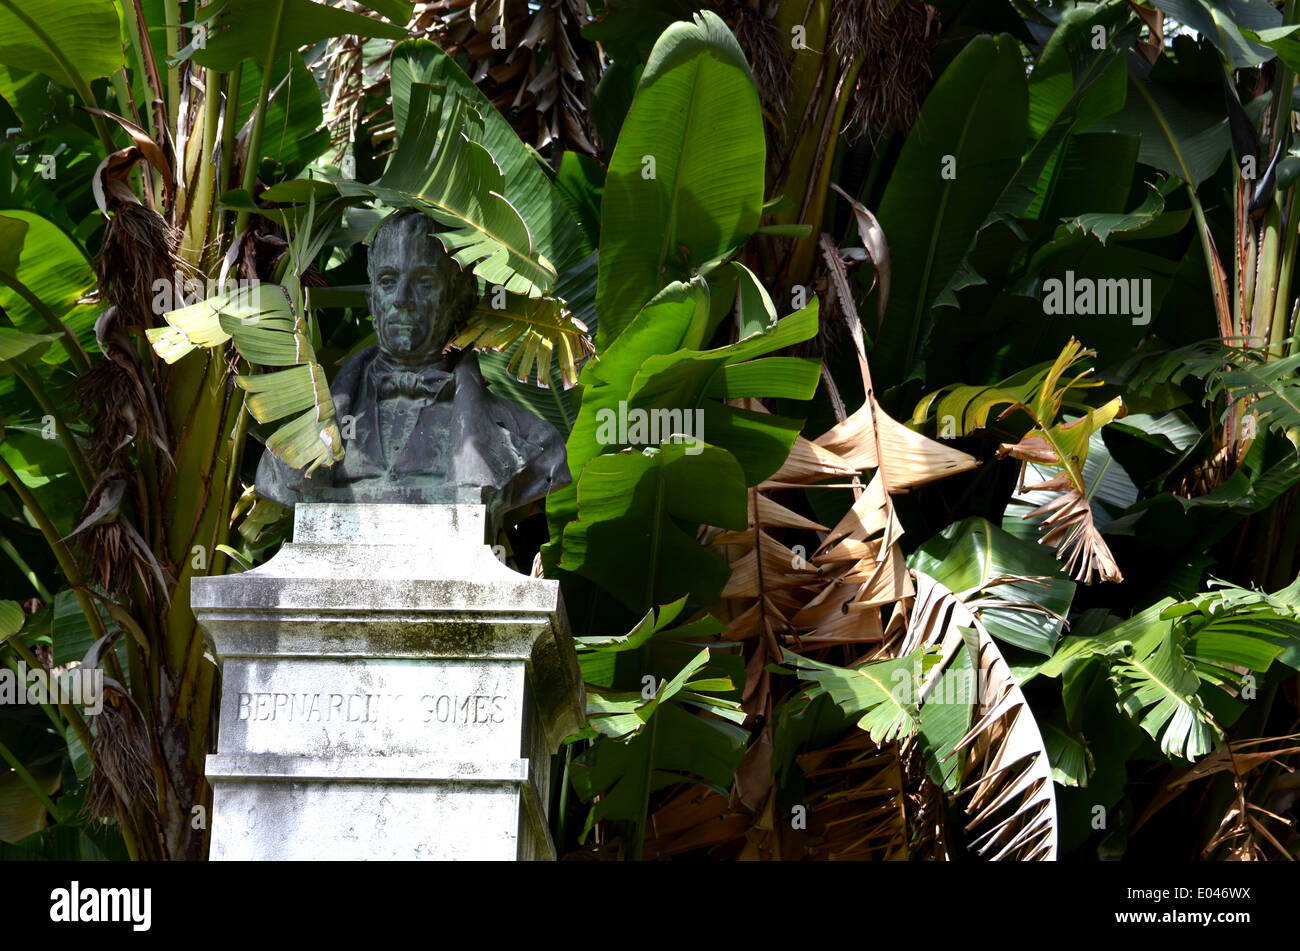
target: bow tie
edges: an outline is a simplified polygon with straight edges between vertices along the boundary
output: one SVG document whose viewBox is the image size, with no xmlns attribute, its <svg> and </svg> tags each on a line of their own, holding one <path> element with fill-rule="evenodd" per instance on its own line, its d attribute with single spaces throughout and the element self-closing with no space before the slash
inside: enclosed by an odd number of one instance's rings
<svg viewBox="0 0 1300 951">
<path fill-rule="evenodd" d="M 455 390 L 454 378 L 451 373 L 432 367 L 416 370 L 399 369 L 386 365 L 376 365 L 376 374 L 375 379 L 379 399 L 384 400 L 396 396 L 402 396 L 414 399 L 433 398 L 444 400 L 450 399 Z"/>
</svg>

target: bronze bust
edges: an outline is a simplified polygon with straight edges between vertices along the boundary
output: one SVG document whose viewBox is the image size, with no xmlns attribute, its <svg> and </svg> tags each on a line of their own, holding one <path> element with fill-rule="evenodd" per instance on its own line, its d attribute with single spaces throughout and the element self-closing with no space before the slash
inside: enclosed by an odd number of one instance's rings
<svg viewBox="0 0 1300 951">
<path fill-rule="evenodd" d="M 484 503 L 495 526 L 505 512 L 529 504 L 570 481 L 563 439 L 554 427 L 524 408 L 491 393 L 481 375 L 476 355 L 471 351 L 442 355 L 445 345 L 468 321 L 479 296 L 476 279 L 451 258 L 432 233 L 432 221 L 420 212 L 404 211 L 391 216 L 376 232 L 369 254 L 369 300 L 378 342 L 347 360 L 330 387 L 344 442 L 345 456 L 339 463 L 306 476 L 265 451 L 257 470 L 256 493 L 290 507 L 299 501 L 378 503 Z"/>
</svg>

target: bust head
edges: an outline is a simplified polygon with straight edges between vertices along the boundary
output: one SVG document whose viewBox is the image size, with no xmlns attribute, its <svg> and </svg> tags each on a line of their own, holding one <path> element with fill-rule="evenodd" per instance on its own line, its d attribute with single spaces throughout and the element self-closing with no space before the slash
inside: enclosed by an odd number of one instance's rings
<svg viewBox="0 0 1300 951">
<path fill-rule="evenodd" d="M 376 232 L 370 250 L 368 264 L 370 287 L 368 296 L 380 349 L 395 363 L 424 366 L 436 361 L 445 344 L 468 319 L 477 299 L 477 284 L 472 274 L 464 271 L 433 235 L 433 221 L 421 212 L 407 210 L 391 215 Z"/>
</svg>

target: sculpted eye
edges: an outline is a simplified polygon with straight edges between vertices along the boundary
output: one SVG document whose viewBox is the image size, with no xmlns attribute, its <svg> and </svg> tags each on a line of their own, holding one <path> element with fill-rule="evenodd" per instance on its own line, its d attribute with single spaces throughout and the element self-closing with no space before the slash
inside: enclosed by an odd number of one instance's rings
<svg viewBox="0 0 1300 951">
<path fill-rule="evenodd" d="M 385 290 L 391 290 L 396 286 L 397 282 L 395 275 L 386 274 L 379 277 L 379 283 L 380 287 Z"/>
</svg>

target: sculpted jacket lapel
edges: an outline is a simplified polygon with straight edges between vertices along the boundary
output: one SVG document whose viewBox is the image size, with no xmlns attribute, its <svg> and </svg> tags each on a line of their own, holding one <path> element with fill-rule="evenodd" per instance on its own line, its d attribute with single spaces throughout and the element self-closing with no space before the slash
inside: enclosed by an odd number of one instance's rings
<svg viewBox="0 0 1300 951">
<path fill-rule="evenodd" d="M 502 476 L 513 474 L 516 463 L 504 449 L 502 435 L 490 410 L 475 356 L 471 353 L 461 356 L 454 369 L 457 382 L 457 395 L 455 400 L 448 460 L 448 481 L 500 486 Z M 479 438 L 471 438 L 476 432 Z"/>
<path fill-rule="evenodd" d="M 363 407 L 362 415 L 356 418 L 352 439 L 345 439 L 345 458 L 336 469 L 334 479 L 336 483 L 349 482 L 367 478 L 380 478 L 385 474 L 378 413 L 378 397 L 370 370 L 380 351 L 375 347 L 354 366 L 345 365 L 333 387 L 337 392 L 334 398 L 336 415 L 341 418 L 354 412 L 353 407 Z"/>
<path fill-rule="evenodd" d="M 475 354 L 469 351 L 456 364 L 457 393 L 452 431 L 451 458 L 448 477 L 457 482 L 494 486 L 499 502 L 509 507 L 525 494 L 542 485 L 541 495 L 549 484 L 552 466 L 545 466 L 546 472 L 533 472 L 546 449 L 541 439 L 530 438 L 542 424 L 526 410 L 492 394 L 484 384 Z M 564 444 L 558 441 L 554 448 L 562 465 L 564 457 Z"/>
</svg>

